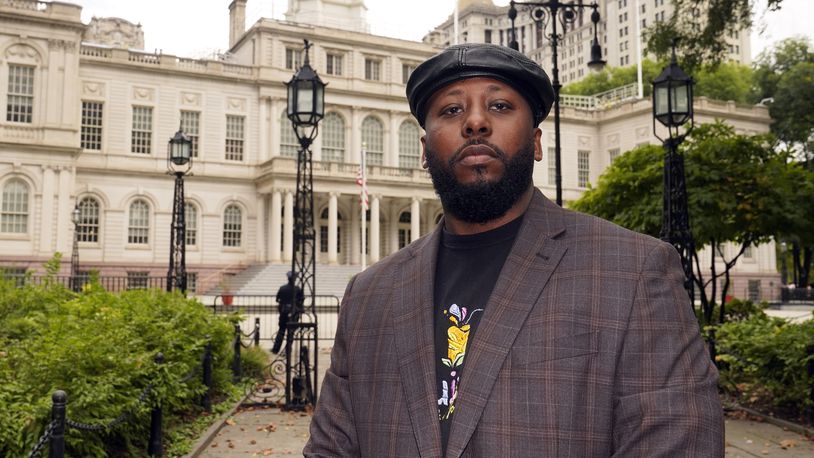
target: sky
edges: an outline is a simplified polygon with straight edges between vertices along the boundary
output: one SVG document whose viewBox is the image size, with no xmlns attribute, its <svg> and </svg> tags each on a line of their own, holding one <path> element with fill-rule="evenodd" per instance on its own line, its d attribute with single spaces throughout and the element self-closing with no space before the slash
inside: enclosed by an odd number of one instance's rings
<svg viewBox="0 0 814 458">
<path fill-rule="evenodd" d="M 82 19 L 86 24 L 93 16 L 104 17 L 118 17 L 142 25 L 145 37 L 145 50 L 186 57 L 205 57 L 216 51 L 225 51 L 228 46 L 228 0 L 66 0 L 83 6 Z M 445 20 L 453 12 L 455 0 L 366 0 L 368 22 L 374 34 L 413 40 L 419 40 L 431 29 Z M 791 36 L 806 35 L 814 41 L 814 30 L 811 26 L 811 19 L 814 15 L 814 0 L 784 0 L 781 11 L 765 12 L 766 0 L 756 0 L 755 23 L 752 36 L 752 52 L 753 58 L 768 46 L 775 42 Z M 247 28 L 261 17 L 283 19 L 288 0 L 247 0 Z M 495 5 L 507 5 L 509 0 L 494 0 Z"/>
</svg>

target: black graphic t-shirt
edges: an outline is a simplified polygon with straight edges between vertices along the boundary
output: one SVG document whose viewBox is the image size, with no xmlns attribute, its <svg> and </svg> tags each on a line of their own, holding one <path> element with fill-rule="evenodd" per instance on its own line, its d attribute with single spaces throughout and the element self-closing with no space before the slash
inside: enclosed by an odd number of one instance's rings
<svg viewBox="0 0 814 458">
<path fill-rule="evenodd" d="M 521 217 L 494 230 L 472 235 L 459 235 L 443 232 L 438 254 L 434 291 L 434 313 L 436 368 L 436 382 L 438 393 L 438 410 L 444 454 L 449 437 L 451 421 L 455 411 L 455 406 L 466 355 L 487 303 L 520 227 L 522 221 Z M 473 378 L 465 383 L 478 383 Z"/>
</svg>

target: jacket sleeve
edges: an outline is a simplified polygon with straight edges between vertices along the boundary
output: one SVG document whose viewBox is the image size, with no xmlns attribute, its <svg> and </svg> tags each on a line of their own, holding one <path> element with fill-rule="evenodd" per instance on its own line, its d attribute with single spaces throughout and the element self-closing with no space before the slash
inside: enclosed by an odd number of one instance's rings
<svg viewBox="0 0 814 458">
<path fill-rule="evenodd" d="M 331 363 L 323 379 L 321 391 L 310 426 L 310 437 L 303 451 L 304 457 L 343 457 L 360 456 L 359 446 L 355 426 L 348 379 L 348 341 L 347 326 L 348 316 L 351 311 L 348 304 L 352 302 L 352 288 L 355 278 L 350 281 L 343 298 L 338 320 L 337 331 L 331 355 Z"/>
<path fill-rule="evenodd" d="M 683 275 L 677 251 L 667 243 L 660 243 L 649 253 L 640 273 L 616 371 L 613 424 L 614 456 L 686 457 L 724 457 L 723 414 L 717 390 L 718 373 L 711 361 L 699 331 L 699 327 L 683 285 Z"/>
</svg>

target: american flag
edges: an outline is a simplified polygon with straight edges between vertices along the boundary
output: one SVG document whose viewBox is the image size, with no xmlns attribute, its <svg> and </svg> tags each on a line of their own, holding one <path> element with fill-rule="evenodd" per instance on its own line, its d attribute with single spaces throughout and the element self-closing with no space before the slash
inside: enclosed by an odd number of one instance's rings
<svg viewBox="0 0 814 458">
<path fill-rule="evenodd" d="M 360 165 L 357 176 L 356 182 L 360 187 L 360 203 L 365 211 L 367 211 L 369 207 L 369 202 L 368 191 L 366 181 L 366 148 L 363 147 L 361 154 L 361 158 Z"/>
</svg>

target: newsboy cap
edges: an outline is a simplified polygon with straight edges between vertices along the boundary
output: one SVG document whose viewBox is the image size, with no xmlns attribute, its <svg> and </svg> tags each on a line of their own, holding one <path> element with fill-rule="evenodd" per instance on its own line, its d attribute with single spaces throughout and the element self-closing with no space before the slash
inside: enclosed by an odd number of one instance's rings
<svg viewBox="0 0 814 458">
<path fill-rule="evenodd" d="M 536 127 L 548 115 L 554 100 L 554 91 L 548 76 L 538 64 L 519 52 L 507 47 L 490 44 L 469 43 L 449 47 L 420 64 L 412 73 L 407 83 L 406 92 L 411 111 L 422 127 L 424 127 L 428 105 L 433 94 L 448 84 L 464 79 L 476 77 L 485 77 L 497 79 L 509 85 L 519 92 L 529 103 Z"/>
</svg>

